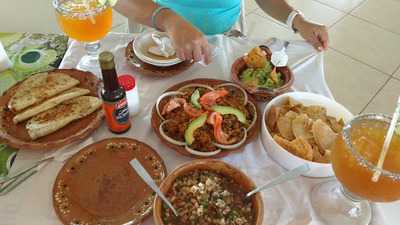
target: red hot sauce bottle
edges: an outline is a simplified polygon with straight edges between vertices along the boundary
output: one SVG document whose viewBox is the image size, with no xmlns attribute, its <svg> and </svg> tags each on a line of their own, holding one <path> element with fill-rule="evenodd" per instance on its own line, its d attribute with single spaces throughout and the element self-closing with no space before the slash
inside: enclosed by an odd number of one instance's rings
<svg viewBox="0 0 400 225">
<path fill-rule="evenodd" d="M 104 86 L 101 92 L 101 96 L 103 100 L 103 108 L 105 115 L 108 127 L 111 132 L 119 134 L 126 132 L 130 128 L 131 124 L 129 117 L 128 101 L 127 103 L 125 90 L 120 86 L 115 68 L 114 57 L 112 53 L 106 51 L 99 54 L 99 61 L 102 73 L 103 80 Z"/>
</svg>

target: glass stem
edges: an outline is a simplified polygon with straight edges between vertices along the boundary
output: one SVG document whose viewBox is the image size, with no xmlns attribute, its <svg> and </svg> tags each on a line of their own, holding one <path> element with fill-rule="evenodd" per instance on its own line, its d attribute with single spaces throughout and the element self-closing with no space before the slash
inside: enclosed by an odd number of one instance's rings
<svg viewBox="0 0 400 225">
<path fill-rule="evenodd" d="M 100 41 L 94 41 L 96 42 L 91 42 L 85 43 L 85 49 L 87 53 L 87 55 L 91 56 L 92 57 L 97 57 L 99 53 L 100 47 L 101 47 L 100 45 Z"/>
</svg>

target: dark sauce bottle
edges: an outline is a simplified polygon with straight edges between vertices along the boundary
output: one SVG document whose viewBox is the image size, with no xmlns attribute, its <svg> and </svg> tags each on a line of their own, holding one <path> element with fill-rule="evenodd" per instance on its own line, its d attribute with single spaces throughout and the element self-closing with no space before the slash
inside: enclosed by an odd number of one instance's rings
<svg viewBox="0 0 400 225">
<path fill-rule="evenodd" d="M 126 132 L 130 128 L 131 124 L 129 117 L 129 111 L 126 96 L 125 90 L 120 86 L 115 68 L 114 57 L 112 53 L 107 51 L 103 52 L 99 55 L 99 61 L 102 73 L 103 80 L 104 86 L 101 92 L 101 96 L 103 100 L 103 108 L 105 115 L 108 127 L 111 132 L 120 134 Z"/>
</svg>

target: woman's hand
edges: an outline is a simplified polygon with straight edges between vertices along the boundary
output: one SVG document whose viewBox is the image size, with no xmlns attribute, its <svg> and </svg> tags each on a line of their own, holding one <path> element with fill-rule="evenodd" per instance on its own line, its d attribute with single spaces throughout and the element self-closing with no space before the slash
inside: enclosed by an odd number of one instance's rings
<svg viewBox="0 0 400 225">
<path fill-rule="evenodd" d="M 175 14 L 168 15 L 169 11 L 166 10 L 166 12 L 164 19 L 163 28 L 167 33 L 171 39 L 173 45 L 176 51 L 178 57 L 183 60 L 193 60 L 196 62 L 203 60 L 207 65 L 210 61 L 210 52 L 208 42 L 204 35 L 196 28 L 188 22 L 183 19 Z M 157 20 L 162 20 L 161 17 Z"/>
<path fill-rule="evenodd" d="M 318 50 L 318 51 L 327 50 L 329 42 L 328 32 L 326 27 L 323 25 L 316 24 L 305 20 L 299 15 L 294 19 L 293 23 L 293 27 L 298 30 L 299 34 L 307 41 L 314 46 L 314 48 Z"/>
</svg>

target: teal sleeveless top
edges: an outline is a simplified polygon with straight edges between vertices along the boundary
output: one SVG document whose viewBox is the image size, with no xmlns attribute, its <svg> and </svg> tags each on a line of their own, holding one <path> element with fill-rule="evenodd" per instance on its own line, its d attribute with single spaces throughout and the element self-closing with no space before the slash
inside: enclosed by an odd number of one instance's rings
<svg viewBox="0 0 400 225">
<path fill-rule="evenodd" d="M 240 14 L 241 0 L 153 0 L 158 4 L 165 7 L 168 7 L 191 23 L 206 35 L 220 34 L 225 32 L 229 30 L 236 22 Z"/>
</svg>

